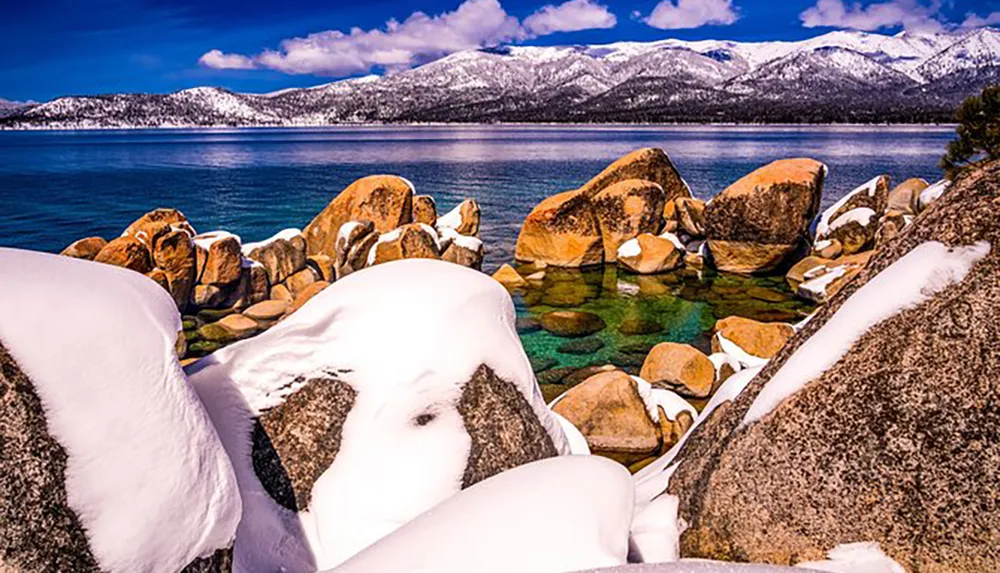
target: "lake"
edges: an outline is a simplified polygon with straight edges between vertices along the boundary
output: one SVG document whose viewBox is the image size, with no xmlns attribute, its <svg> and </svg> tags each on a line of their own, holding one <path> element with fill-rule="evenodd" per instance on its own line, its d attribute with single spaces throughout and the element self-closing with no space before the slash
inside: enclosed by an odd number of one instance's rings
<svg viewBox="0 0 1000 573">
<path fill-rule="evenodd" d="M 469 196 L 482 205 L 481 238 L 485 241 L 487 271 L 511 260 L 520 224 L 534 205 L 547 195 L 578 187 L 615 159 L 639 147 L 660 147 L 667 151 L 697 197 L 708 199 L 758 166 L 780 158 L 806 156 L 823 161 L 830 167 L 823 206 L 876 175 L 888 173 L 896 183 L 908 177 L 941 178 L 936 163 L 954 132 L 950 127 L 783 127 L 688 126 L 652 127 L 482 127 L 389 127 L 298 129 L 182 130 L 61 132 L 0 132 L 0 245 L 57 252 L 77 238 L 94 235 L 113 238 L 130 222 L 155 207 L 178 207 L 200 232 L 222 228 L 240 235 L 245 242 L 263 239 L 286 227 L 304 227 L 339 191 L 358 178 L 375 173 L 399 174 L 413 181 L 419 193 L 435 196 L 441 214 Z M 557 381 L 559 370 L 609 361 L 634 371 L 651 345 L 664 340 L 688 342 L 708 352 L 709 335 L 716 319 L 735 314 L 761 320 L 798 320 L 812 308 L 790 294 L 781 277 L 749 278 L 683 271 L 652 277 L 632 277 L 611 269 L 582 272 L 549 271 L 543 283 L 514 299 L 524 323 L 521 338 L 543 381 Z M 566 341 L 530 326 L 530 319 L 552 309 L 582 309 L 602 316 L 609 328 L 572 349 Z M 659 325 L 649 334 L 622 333 L 623 323 Z"/>
</svg>

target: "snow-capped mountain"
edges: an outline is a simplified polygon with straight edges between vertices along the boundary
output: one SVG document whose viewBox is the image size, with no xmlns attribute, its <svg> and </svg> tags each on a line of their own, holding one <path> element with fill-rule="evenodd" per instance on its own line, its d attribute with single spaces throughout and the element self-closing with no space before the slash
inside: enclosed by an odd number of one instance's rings
<svg viewBox="0 0 1000 573">
<path fill-rule="evenodd" d="M 131 94 L 60 98 L 46 103 L 19 108 L 0 121 L 0 128 L 165 127 L 194 126 L 290 126 L 372 122 L 627 121 L 947 121 L 961 99 L 1000 79 L 1000 31 L 986 28 L 961 34 L 880 34 L 840 31 L 798 42 L 681 41 L 671 39 L 647 43 L 625 42 L 603 45 L 542 47 L 508 46 L 459 52 L 406 72 L 344 80 L 309 88 L 288 89 L 266 94 L 240 94 L 218 88 L 200 87 L 165 95 Z"/>
</svg>

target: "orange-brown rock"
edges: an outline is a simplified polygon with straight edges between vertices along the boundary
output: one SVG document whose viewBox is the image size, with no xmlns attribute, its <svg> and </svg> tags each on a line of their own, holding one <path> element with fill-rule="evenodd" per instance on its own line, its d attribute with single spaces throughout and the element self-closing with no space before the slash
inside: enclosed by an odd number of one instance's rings
<svg viewBox="0 0 1000 573">
<path fill-rule="evenodd" d="M 255 248 L 248 254 L 248 258 L 261 264 L 265 270 L 270 284 L 275 285 L 282 282 L 295 273 L 300 271 L 306 267 L 306 255 L 301 240 L 295 241 L 282 238 L 271 241 L 259 247 Z"/>
<path fill-rule="evenodd" d="M 509 289 L 516 289 L 528 287 L 528 282 L 512 267 L 508 264 L 503 264 L 498 270 L 493 273 L 492 278 L 499 282 L 505 287 Z"/>
<path fill-rule="evenodd" d="M 801 283 L 805 281 L 808 273 L 814 269 L 825 266 L 831 263 L 831 259 L 818 256 L 808 256 L 798 262 L 790 268 L 785 277 L 787 283 L 794 292 Z"/>
<path fill-rule="evenodd" d="M 841 244 L 843 255 L 850 255 L 867 249 L 873 246 L 880 218 L 885 211 L 890 185 L 889 176 L 883 175 L 871 180 L 853 190 L 823 213 L 817 225 L 816 234 L 817 241 L 836 240 Z"/>
<path fill-rule="evenodd" d="M 306 268 L 289 277 L 284 283 L 290 292 L 293 299 L 296 297 L 308 287 L 318 281 L 315 273 L 311 268 Z"/>
<path fill-rule="evenodd" d="M 639 376 L 655 386 L 662 386 L 689 397 L 702 398 L 709 396 L 715 382 L 715 368 L 711 361 L 700 351 L 689 345 L 666 342 L 655 345 L 644 360 Z"/>
<path fill-rule="evenodd" d="M 598 222 L 604 250 L 604 262 L 611 263 L 616 261 L 618 248 L 625 242 L 642 233 L 656 233 L 661 229 L 665 197 L 664 191 L 658 184 L 638 179 L 629 179 L 612 184 L 598 191 L 591 199 Z"/>
<path fill-rule="evenodd" d="M 239 240 L 235 236 L 226 235 L 211 241 L 207 248 L 207 254 L 199 282 L 204 284 L 227 285 L 239 280 L 241 276 L 243 259 Z"/>
<path fill-rule="evenodd" d="M 668 156 L 662 149 L 644 148 L 632 152 L 615 161 L 599 174 L 582 186 L 580 190 L 586 195 L 591 196 L 616 183 L 631 179 L 638 179 L 652 182 L 659 185 L 663 189 L 666 202 L 678 197 L 690 197 L 690 191 Z"/>
<path fill-rule="evenodd" d="M 282 317 L 286 312 L 288 308 L 288 303 L 280 300 L 266 300 L 255 304 L 243 312 L 243 315 L 253 320 L 263 322 L 268 322 L 276 320 Z"/>
<path fill-rule="evenodd" d="M 449 241 L 441 256 L 442 260 L 477 270 L 481 270 L 484 252 L 483 247 L 483 243 L 477 238 L 463 236 L 456 237 Z"/>
<path fill-rule="evenodd" d="M 434 226 L 437 221 L 436 204 L 432 196 L 427 195 L 415 195 L 412 199 L 412 213 L 411 220 L 415 223 L 421 223 Z"/>
<path fill-rule="evenodd" d="M 912 220 L 914 216 L 895 210 L 889 210 L 881 219 L 878 225 L 878 229 L 875 236 L 875 246 L 880 247 L 884 245 L 902 231 Z"/>
<path fill-rule="evenodd" d="M 400 177 L 388 175 L 376 175 L 360 179 L 351 184 L 327 205 L 303 231 L 309 255 L 322 254 L 335 257 L 337 236 L 343 224 L 351 221 L 370 220 L 378 232 L 384 233 L 411 222 L 413 189 L 410 182 Z"/>
<path fill-rule="evenodd" d="M 72 243 L 60 252 L 60 255 L 87 260 L 93 260 L 100 251 L 108 242 L 100 237 L 90 237 L 77 240 Z"/>
<path fill-rule="evenodd" d="M 601 264 L 605 255 L 599 222 L 590 199 L 580 189 L 561 193 L 545 199 L 531 211 L 523 223 L 516 245 L 515 258 L 521 262 L 540 263 L 562 267 L 580 267 Z"/>
<path fill-rule="evenodd" d="M 821 304 L 826 302 L 851 282 L 867 264 L 875 251 L 865 251 L 854 255 L 845 256 L 813 268 L 804 273 L 804 280 L 799 284 L 796 292 L 801 297 Z"/>
<path fill-rule="evenodd" d="M 435 231 L 426 225 L 416 224 L 408 224 L 394 231 L 382 235 L 374 247 L 374 256 L 373 261 L 375 265 L 397 260 L 418 258 L 439 259 L 438 245 Z"/>
<path fill-rule="evenodd" d="M 827 259 L 833 259 L 839 257 L 843 251 L 843 247 L 839 240 L 835 239 L 828 239 L 817 242 L 813 247 L 813 255 Z"/>
<path fill-rule="evenodd" d="M 680 197 L 674 200 L 679 229 L 683 231 L 692 237 L 700 238 L 705 236 L 705 223 L 704 218 L 705 202 L 699 199 L 684 197 Z"/>
<path fill-rule="evenodd" d="M 796 332 L 791 325 L 783 323 L 765 323 L 737 316 L 732 316 L 718 321 L 715 326 L 716 335 L 712 339 L 711 346 L 713 352 L 725 352 L 718 338 L 720 336 L 733 343 L 747 353 L 760 358 L 769 359 L 775 355 Z"/>
<path fill-rule="evenodd" d="M 344 224 L 338 232 L 338 237 L 336 241 L 334 265 L 335 275 L 338 280 L 366 266 L 370 251 L 375 246 L 380 234 L 374 230 L 373 222 L 367 221 L 350 221 Z"/>
<path fill-rule="evenodd" d="M 606 456 L 628 465 L 636 462 L 657 452 L 661 443 L 660 429 L 652 420 L 638 391 L 636 382 L 627 374 L 618 370 L 595 375 L 566 392 L 552 409 L 565 418 L 582 432 L 593 454 Z"/>
<path fill-rule="evenodd" d="M 155 268 L 145 275 L 152 280 L 165 290 L 169 291 L 169 280 L 166 273 L 161 269 Z"/>
<path fill-rule="evenodd" d="M 292 303 L 294 299 L 294 297 L 288 287 L 283 283 L 272 286 L 270 290 L 270 299 Z"/>
<path fill-rule="evenodd" d="M 332 282 L 335 280 L 334 259 L 326 255 L 312 255 L 307 258 L 307 265 L 314 270 L 319 278 L 327 282 Z"/>
<path fill-rule="evenodd" d="M 663 216 L 664 224 L 661 230 L 664 232 L 675 233 L 679 232 L 680 226 L 676 204 L 677 199 L 666 201 L 664 208 Z"/>
<path fill-rule="evenodd" d="M 190 298 L 196 275 L 196 262 L 194 246 L 190 235 L 185 231 L 171 231 L 157 239 L 153 252 L 153 261 L 156 266 L 164 271 L 168 281 L 167 289 L 179 309 L 184 310 Z"/>
<path fill-rule="evenodd" d="M 811 159 L 787 159 L 773 162 L 750 173 L 733 184 L 712 200 L 705 208 L 705 230 L 711 254 L 717 268 L 724 271 L 746 273 L 768 271 L 777 267 L 791 254 L 799 249 L 807 236 L 810 225 L 819 208 L 826 168 L 822 163 Z"/>
<path fill-rule="evenodd" d="M 465 200 L 449 212 L 438 219 L 435 225 L 438 229 L 451 229 L 460 234 L 470 236 L 477 236 L 479 231 L 481 214 L 479 205 L 475 200 L 470 198 Z"/>
<path fill-rule="evenodd" d="M 170 230 L 183 230 L 193 237 L 195 233 L 185 216 L 177 209 L 162 208 L 148 212 L 127 227 L 122 235 L 132 236 L 138 239 L 149 248 L 153 249 L 156 238 Z"/>
<path fill-rule="evenodd" d="M 136 271 L 144 274 L 150 272 L 153 268 L 150 252 L 140 240 L 132 236 L 123 236 L 115 239 L 106 244 L 93 259 L 96 262 L 114 265 Z"/>
<path fill-rule="evenodd" d="M 920 193 L 930 186 L 926 180 L 918 178 L 911 178 L 903 182 L 889 192 L 887 201 L 886 212 L 896 211 L 900 213 L 914 216 L 918 213 Z"/>
<path fill-rule="evenodd" d="M 685 253 L 674 241 L 663 237 L 642 233 L 635 240 L 627 243 L 619 249 L 617 259 L 618 266 L 634 273 L 641 274 L 654 274 L 669 271 L 683 265 Z"/>
</svg>

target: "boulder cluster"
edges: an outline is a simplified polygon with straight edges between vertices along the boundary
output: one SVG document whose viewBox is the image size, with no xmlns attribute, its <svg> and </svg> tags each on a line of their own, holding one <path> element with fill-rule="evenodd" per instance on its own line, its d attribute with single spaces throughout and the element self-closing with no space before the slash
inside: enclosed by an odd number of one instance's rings
<svg viewBox="0 0 1000 573">
<path fill-rule="evenodd" d="M 198 234 L 180 210 L 156 208 L 129 225 L 120 237 L 107 241 L 99 237 L 82 238 L 62 250 L 62 255 L 118 266 L 144 274 L 169 292 L 183 316 L 184 333 L 178 342 L 179 355 L 194 358 L 209 354 L 229 343 L 254 335 L 293 313 L 330 284 L 358 270 L 394 260 L 414 258 L 439 259 L 479 270 L 483 257 L 483 243 L 478 239 L 480 207 L 470 198 L 439 218 L 433 197 L 415 194 L 412 183 L 400 177 L 380 175 L 362 178 L 344 189 L 303 230 L 287 229 L 262 242 L 243 243 L 239 236 L 222 230 Z"/>
</svg>

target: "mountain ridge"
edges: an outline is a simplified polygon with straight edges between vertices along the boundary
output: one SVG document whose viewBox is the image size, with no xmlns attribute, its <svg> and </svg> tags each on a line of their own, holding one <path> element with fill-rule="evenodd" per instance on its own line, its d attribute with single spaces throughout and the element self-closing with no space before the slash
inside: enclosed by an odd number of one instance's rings
<svg viewBox="0 0 1000 573">
<path fill-rule="evenodd" d="M 682 122 L 795 123 L 946 122 L 961 99 L 1000 79 L 1000 30 L 985 28 L 961 34 L 881 34 L 839 31 L 796 42 L 737 42 L 725 40 L 626 42 L 598 45 L 546 46 L 503 46 L 458 52 L 415 68 L 389 75 L 347 79 L 305 88 L 290 88 L 262 94 L 241 93 L 215 87 L 195 87 L 168 94 L 116 94 L 60 97 L 52 101 L 13 108 L 0 118 L 0 129 L 59 129 L 224 126 L 312 126 L 376 123 Z"/>
</svg>

